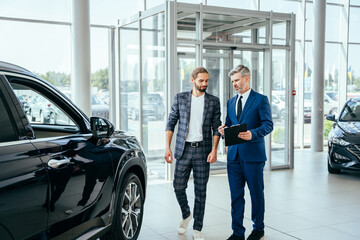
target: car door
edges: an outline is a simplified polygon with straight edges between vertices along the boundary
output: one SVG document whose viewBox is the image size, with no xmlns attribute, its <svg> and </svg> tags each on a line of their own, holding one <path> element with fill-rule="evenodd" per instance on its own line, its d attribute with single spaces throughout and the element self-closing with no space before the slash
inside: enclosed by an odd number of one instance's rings
<svg viewBox="0 0 360 240">
<path fill-rule="evenodd" d="M 57 113 L 67 117 L 69 123 L 65 125 L 60 125 L 55 122 L 32 122 L 31 125 L 34 130 L 36 139 L 30 140 L 38 151 L 41 159 L 45 164 L 49 178 L 49 189 L 45 203 L 46 208 L 49 213 L 47 236 L 49 238 L 73 239 L 85 232 L 94 227 L 103 225 L 102 221 L 95 219 L 105 209 L 97 207 L 103 202 L 110 202 L 110 197 L 104 198 L 102 190 L 109 177 L 113 175 L 111 160 L 110 155 L 105 142 L 98 141 L 93 138 L 91 132 L 86 127 L 85 119 L 69 106 L 68 100 L 63 98 L 50 87 L 39 82 L 13 77 L 9 77 L 12 86 L 15 92 L 21 92 L 24 94 L 31 95 L 40 101 L 48 101 L 55 108 Z M 49 117 L 45 114 L 45 120 Z"/>
<path fill-rule="evenodd" d="M 31 129 L 27 127 L 27 121 L 24 113 L 18 100 L 13 93 L 10 86 L 4 78 L 0 75 L 0 162 L 0 240 L 15 239 L 25 239 L 29 238 L 36 239 L 41 239 L 45 235 L 48 213 L 44 207 L 48 186 L 48 180 L 44 164 L 39 157 L 36 149 L 33 145 L 30 140 L 33 136 Z"/>
</svg>

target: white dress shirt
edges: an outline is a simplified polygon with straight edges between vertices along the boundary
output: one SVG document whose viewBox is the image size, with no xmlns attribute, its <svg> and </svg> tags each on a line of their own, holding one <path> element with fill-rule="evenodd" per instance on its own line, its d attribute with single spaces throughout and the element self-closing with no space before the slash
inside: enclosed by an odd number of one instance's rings
<svg viewBox="0 0 360 240">
<path fill-rule="evenodd" d="M 250 94 L 251 90 L 250 88 L 249 90 L 245 92 L 245 93 L 241 95 L 242 94 L 238 93 L 238 96 L 235 107 L 235 112 L 237 116 L 237 109 L 239 108 L 237 108 L 240 97 L 240 96 L 244 97 L 242 99 L 242 109 L 244 109 L 245 104 Z"/>
</svg>

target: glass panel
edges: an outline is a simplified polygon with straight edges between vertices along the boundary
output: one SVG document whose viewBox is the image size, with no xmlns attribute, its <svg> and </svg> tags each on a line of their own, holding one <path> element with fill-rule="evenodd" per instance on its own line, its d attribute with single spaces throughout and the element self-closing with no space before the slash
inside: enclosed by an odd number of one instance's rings
<svg viewBox="0 0 360 240">
<path fill-rule="evenodd" d="M 342 0 L 327 0 L 327 3 L 334 3 L 338 4 L 342 4 L 345 2 Z"/>
<path fill-rule="evenodd" d="M 306 42 L 305 45 L 305 63 L 304 84 L 304 96 L 306 96 L 306 94 L 311 92 L 312 77 L 313 65 L 314 67 L 313 59 L 312 42 Z M 311 112 L 312 104 L 309 100 L 304 98 L 304 113 L 303 111 L 304 117 L 304 145 L 309 146 L 311 142 Z M 302 96 L 298 96 L 298 100 L 302 100 Z"/>
<path fill-rule="evenodd" d="M 234 51 L 234 66 L 236 66 L 242 64 L 249 67 L 249 68 L 251 72 L 251 83 L 250 81 L 251 86 L 254 90 L 258 92 L 263 93 L 263 79 L 264 65 L 263 67 L 264 59 L 264 54 L 263 52 L 247 51 L 240 51 L 236 50 L 238 51 Z M 235 91 L 233 91 L 233 94 L 235 94 Z"/>
<path fill-rule="evenodd" d="M 295 80 L 294 85 L 295 89 L 299 89 L 300 88 L 300 84 L 303 83 L 303 79 L 304 73 L 299 71 L 300 67 L 300 64 L 302 64 L 301 58 L 302 52 L 301 53 L 302 46 L 301 48 L 302 44 L 300 41 L 296 41 L 295 60 Z M 294 145 L 295 147 L 299 147 L 301 143 L 298 138 L 298 137 L 300 133 L 298 132 L 302 130 L 302 129 L 299 124 L 300 121 L 299 116 L 302 116 L 302 114 L 298 114 L 299 108 L 298 109 L 299 104 L 298 101 L 299 99 L 298 94 L 298 90 L 296 94 L 294 97 Z"/>
<path fill-rule="evenodd" d="M 263 28 L 267 26 L 268 20 L 265 19 L 234 16 L 231 16 L 219 14 L 209 14 L 203 13 L 203 40 L 209 42 L 224 42 L 237 44 L 246 43 L 251 43 L 252 30 L 258 30 Z M 258 42 L 253 43 L 258 45 Z"/>
<path fill-rule="evenodd" d="M 298 8 L 299 1 L 287 0 L 275 0 L 271 1 L 265 0 L 260 0 L 260 10 L 265 11 L 270 11 L 286 13 L 297 13 L 298 9 L 297 6 Z"/>
<path fill-rule="evenodd" d="M 178 48 L 178 55 L 179 73 L 179 78 L 181 82 L 181 91 L 190 91 L 192 88 L 191 78 L 191 74 L 195 67 L 196 67 L 195 54 L 195 48 L 179 47 Z"/>
<path fill-rule="evenodd" d="M 326 41 L 340 41 L 342 29 L 345 29 L 346 25 L 346 23 L 342 23 L 341 18 L 342 20 L 343 11 L 343 7 L 336 6 L 332 5 L 327 5 L 326 12 L 326 32 L 325 30 L 326 37 Z M 339 17 L 334 17 L 334 16 L 338 16 Z"/>
<path fill-rule="evenodd" d="M 64 21 L 71 22 L 71 0 L 54 0 L 50 1 L 46 0 L 38 0 L 34 1 L 20 0 L 15 1 L 11 0 L 1 0 L 0 16 L 7 17 L 21 18 L 34 19 L 49 20 L 60 21 Z M 54 36 L 60 36 L 59 34 Z"/>
<path fill-rule="evenodd" d="M 360 41 L 360 35 L 358 29 L 358 28 L 360 25 L 360 8 L 350 8 L 349 27 L 349 42 L 354 42 L 359 43 Z"/>
<path fill-rule="evenodd" d="M 191 13 L 180 11 L 182 12 L 178 12 L 177 17 L 177 39 L 180 40 L 196 40 L 196 16 L 195 12 Z"/>
<path fill-rule="evenodd" d="M 149 9 L 150 9 L 157 6 L 165 3 L 165 1 L 163 0 L 146 0 L 146 8 Z"/>
<path fill-rule="evenodd" d="M 92 103 L 91 107 L 92 111 L 92 116 L 102 117 L 108 119 L 109 119 L 109 91 L 108 68 L 109 64 L 108 61 L 109 57 L 108 42 L 109 42 L 108 35 L 109 37 L 108 29 L 98 28 L 91 28 L 91 72 L 92 70 L 91 79 L 92 94 L 91 97 Z"/>
<path fill-rule="evenodd" d="M 143 133 L 143 140 L 142 145 L 147 155 L 150 156 L 148 159 L 150 163 L 149 165 L 150 169 L 158 172 L 160 171 L 165 178 L 164 169 L 165 171 L 163 156 L 165 149 L 165 130 L 164 126 L 166 125 L 165 112 L 165 60 L 165 15 L 162 13 L 142 20 L 142 96 L 142 105 L 141 109 L 143 118 L 143 123 L 142 127 Z"/>
<path fill-rule="evenodd" d="M 287 82 L 287 75 L 286 67 L 288 63 L 286 61 L 286 50 L 273 50 L 272 71 L 272 97 L 271 101 L 272 113 L 274 125 L 273 131 L 271 135 L 271 161 L 272 167 L 280 166 L 289 164 L 287 156 L 285 149 L 285 144 L 287 140 L 287 135 L 288 129 L 285 128 L 286 124 L 287 108 L 285 93 Z"/>
<path fill-rule="evenodd" d="M 64 26 L 44 24 L 30 23 L 7 21 L 0 21 L 1 34 L 6 37 L 0 38 L 0 44 L 1 60 L 21 66 L 33 72 L 54 85 L 59 88 L 65 87 L 70 88 L 71 57 L 71 45 L 70 47 L 71 39 L 70 35 L 71 31 L 70 26 Z M 14 31 L 14 29 L 18 29 L 18 31 Z"/>
<path fill-rule="evenodd" d="M 252 9 L 252 3 L 251 5 L 252 0 L 242 0 L 240 6 L 238 0 L 225 0 L 227 1 L 219 0 L 207 0 L 207 5 L 224 7 L 235 8 L 233 7 L 244 9 Z M 258 9 L 254 9 L 252 10 L 256 10 Z"/>
<path fill-rule="evenodd" d="M 208 49 L 204 49 L 203 52 L 203 65 L 209 72 L 209 86 L 208 84 L 207 92 L 212 94 L 218 97 L 220 96 L 220 81 L 224 81 L 228 82 L 230 78 L 226 76 L 229 71 L 230 71 L 229 66 L 229 64 L 230 50 L 222 50 Z"/>
<path fill-rule="evenodd" d="M 296 38 L 302 38 L 299 34 L 299 32 L 302 27 L 302 26 L 304 19 L 300 19 L 300 8 L 302 8 L 301 3 L 302 5 L 301 1 L 293 0 L 274 0 L 276 1 L 261 0 L 260 3 L 260 7 L 262 11 L 271 11 L 285 13 L 292 13 L 296 14 Z"/>
<path fill-rule="evenodd" d="M 225 89 L 228 87 L 225 85 L 230 84 L 230 79 L 227 75 L 230 70 L 230 50 L 214 49 L 204 49 L 203 54 L 203 65 L 209 72 L 209 83 L 208 87 L 207 92 L 219 97 L 221 109 L 224 118 L 226 114 L 226 104 L 228 99 L 228 95 L 225 95 Z M 211 165 L 211 170 L 224 169 L 226 168 L 226 157 L 225 148 L 222 141 L 219 141 L 218 161 Z"/>
<path fill-rule="evenodd" d="M 21 103 L 24 110 L 31 124 L 61 125 L 75 126 L 75 124 L 69 115 L 50 100 L 47 97 L 40 94 L 33 89 L 22 85 L 13 83 L 12 86 L 16 95 Z"/>
<path fill-rule="evenodd" d="M 139 11 L 143 10 L 142 5 L 142 1 L 130 1 L 108 0 L 104 1 L 100 0 L 90 0 L 90 23 L 93 24 L 112 25 L 116 25 L 118 19 L 122 19 L 133 16 L 133 15 L 138 14 Z"/>
<path fill-rule="evenodd" d="M 120 115 L 121 115 L 120 125 L 121 129 L 128 131 L 132 133 L 140 140 L 139 112 L 140 101 L 139 94 L 140 77 L 139 74 L 139 43 L 138 24 L 137 22 L 120 28 L 120 93 L 121 97 L 120 101 L 121 109 Z"/>
<path fill-rule="evenodd" d="M 324 88 L 325 92 L 324 97 L 324 115 L 330 114 L 334 114 L 338 111 L 338 107 L 337 100 L 338 94 L 339 74 L 341 63 L 340 59 L 342 59 L 341 54 L 341 44 L 330 44 L 326 43 L 325 50 L 325 65 L 324 84 Z"/>
<path fill-rule="evenodd" d="M 351 5 L 360 6 L 360 1 L 358 0 L 350 0 L 350 3 Z"/>
<path fill-rule="evenodd" d="M 194 4 L 198 4 L 199 2 L 199 0 L 177 0 L 177 2 L 190 3 Z M 169 0 L 172 1 L 176 1 L 174 0 Z"/>
<path fill-rule="evenodd" d="M 347 98 L 356 97 L 360 97 L 360 60 L 359 55 L 360 49 L 360 45 L 353 45 L 349 44 L 348 66 L 347 77 Z"/>
<path fill-rule="evenodd" d="M 307 2 L 306 5 L 306 11 L 305 28 L 305 39 L 308 40 L 313 40 L 313 4 Z"/>
<path fill-rule="evenodd" d="M 260 27 L 258 31 L 259 36 L 258 43 L 261 44 L 266 44 L 268 39 L 268 34 L 266 34 L 267 27 L 265 26 L 261 27 Z"/>
<path fill-rule="evenodd" d="M 276 45 L 286 45 L 286 37 L 287 39 L 286 32 L 286 22 L 282 21 L 273 20 L 273 44 Z"/>
</svg>

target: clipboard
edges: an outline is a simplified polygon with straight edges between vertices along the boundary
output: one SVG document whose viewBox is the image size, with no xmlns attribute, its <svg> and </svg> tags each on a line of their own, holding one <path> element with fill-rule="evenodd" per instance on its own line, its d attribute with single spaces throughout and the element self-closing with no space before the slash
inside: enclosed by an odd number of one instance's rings
<svg viewBox="0 0 360 240">
<path fill-rule="evenodd" d="M 239 132 L 243 132 L 247 131 L 247 123 L 242 123 L 244 124 L 239 124 L 224 128 L 225 142 L 225 146 L 227 146 L 244 143 L 249 141 L 239 138 L 238 137 Z"/>
</svg>

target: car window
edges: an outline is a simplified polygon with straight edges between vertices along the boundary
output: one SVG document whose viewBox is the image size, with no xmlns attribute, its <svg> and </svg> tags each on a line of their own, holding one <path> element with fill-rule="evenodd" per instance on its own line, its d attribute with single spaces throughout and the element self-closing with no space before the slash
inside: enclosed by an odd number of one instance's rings
<svg viewBox="0 0 360 240">
<path fill-rule="evenodd" d="M 4 103 L 4 99 L 0 91 L 0 127 L 0 142 L 13 141 L 17 140 L 19 139 L 14 126 L 13 126 L 11 118 L 5 104 Z"/>
<path fill-rule="evenodd" d="M 45 96 L 34 90 L 26 86 L 19 84 L 15 83 L 11 83 L 15 94 L 19 97 L 25 99 L 22 106 L 31 124 L 60 125 L 71 126 L 75 126 L 74 121 L 60 108 Z"/>
<path fill-rule="evenodd" d="M 341 115 L 340 117 L 340 121 L 360 121 L 360 102 L 357 102 L 351 101 L 345 104 L 347 105 L 344 106 L 344 110 Z"/>
</svg>

